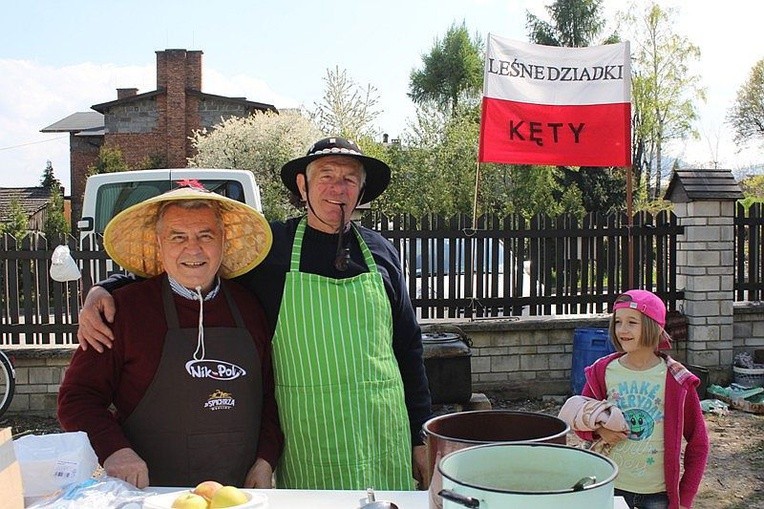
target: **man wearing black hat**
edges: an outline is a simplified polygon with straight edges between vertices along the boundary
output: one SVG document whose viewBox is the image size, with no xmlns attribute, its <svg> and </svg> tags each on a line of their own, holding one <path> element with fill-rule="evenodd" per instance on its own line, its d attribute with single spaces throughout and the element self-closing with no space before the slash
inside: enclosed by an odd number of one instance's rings
<svg viewBox="0 0 764 509">
<path fill-rule="evenodd" d="M 389 242 L 377 233 L 349 221 L 354 208 L 379 196 L 390 182 L 390 168 L 383 162 L 364 155 L 354 142 L 334 136 L 316 142 L 305 156 L 286 163 L 280 172 L 285 186 L 306 204 L 307 216 L 271 224 L 274 245 L 265 260 L 256 268 L 237 279 L 259 297 L 274 328 L 273 355 L 279 413 L 285 437 L 284 452 L 276 473 L 278 487 L 309 489 L 411 489 L 412 475 L 426 487 L 426 453 L 419 434 L 423 423 L 431 416 L 430 398 L 422 355 L 421 333 L 406 287 L 396 251 Z M 99 335 L 108 346 L 105 331 L 92 332 L 93 314 L 107 307 L 86 302 L 79 331 L 96 349 Z"/>
</svg>

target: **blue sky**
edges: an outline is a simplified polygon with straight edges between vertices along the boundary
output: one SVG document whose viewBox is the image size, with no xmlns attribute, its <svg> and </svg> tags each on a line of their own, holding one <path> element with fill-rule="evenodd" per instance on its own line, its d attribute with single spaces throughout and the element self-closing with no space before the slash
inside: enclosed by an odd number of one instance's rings
<svg viewBox="0 0 764 509">
<path fill-rule="evenodd" d="M 57 177 L 69 188 L 68 136 L 61 134 L 42 134 L 38 130 L 76 111 L 89 111 L 92 105 L 116 99 L 116 89 L 137 87 L 140 93 L 156 89 L 155 51 L 171 48 L 203 50 L 203 91 L 214 94 L 242 97 L 283 107 L 312 106 L 321 99 L 327 67 L 345 69 L 357 84 L 377 87 L 382 113 L 377 122 L 380 129 L 394 137 L 399 135 L 415 110 L 406 95 L 410 70 L 421 66 L 421 58 L 454 21 L 465 21 L 470 31 L 484 38 L 489 33 L 526 41 L 525 14 L 527 10 L 543 17 L 550 0 L 389 0 L 385 2 L 326 0 L 319 2 L 286 0 L 282 2 L 169 0 L 111 2 L 87 0 L 72 2 L 29 0 L 4 5 L 4 26 L 0 34 L 0 187 L 37 185 L 47 160 L 51 160 Z M 764 48 L 760 36 L 764 5 L 758 0 L 727 0 L 719 10 L 715 1 L 665 0 L 660 4 L 678 7 L 678 31 L 700 47 L 703 54 L 698 70 L 708 93 L 708 102 L 701 107 L 700 141 L 674 144 L 669 152 L 705 167 L 715 160 L 723 167 L 736 168 L 764 161 L 761 147 L 737 153 L 722 119 L 756 60 L 764 58 Z M 626 6 L 625 0 L 603 0 L 607 17 Z"/>
</svg>

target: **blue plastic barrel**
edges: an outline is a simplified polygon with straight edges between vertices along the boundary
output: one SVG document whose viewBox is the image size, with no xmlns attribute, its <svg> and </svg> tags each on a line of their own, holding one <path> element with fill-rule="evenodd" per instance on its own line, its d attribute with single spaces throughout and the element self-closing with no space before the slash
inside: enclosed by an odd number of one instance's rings
<svg viewBox="0 0 764 509">
<path fill-rule="evenodd" d="M 577 395 L 581 393 L 585 383 L 584 368 L 590 365 L 599 358 L 615 351 L 615 349 L 610 340 L 608 328 L 576 328 L 574 331 L 571 376 L 571 389 L 573 394 Z"/>
</svg>

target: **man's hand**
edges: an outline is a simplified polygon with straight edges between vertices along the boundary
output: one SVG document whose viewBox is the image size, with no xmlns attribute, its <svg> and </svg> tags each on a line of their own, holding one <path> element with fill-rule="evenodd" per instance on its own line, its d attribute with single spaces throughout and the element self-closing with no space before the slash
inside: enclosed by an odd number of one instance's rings
<svg viewBox="0 0 764 509">
<path fill-rule="evenodd" d="M 269 489 L 273 488 L 273 471 L 271 465 L 265 460 L 259 457 L 250 469 L 245 479 L 243 488 L 250 488 Z"/>
<path fill-rule="evenodd" d="M 418 482 L 418 489 L 425 490 L 429 488 L 430 480 L 428 461 L 427 449 L 425 445 L 413 446 L 412 455 L 413 476 Z"/>
<path fill-rule="evenodd" d="M 131 448 L 123 448 L 114 452 L 104 461 L 103 468 L 109 476 L 121 479 L 135 486 L 141 490 L 149 485 L 148 469 L 146 463 Z"/>
<path fill-rule="evenodd" d="M 112 323 L 116 312 L 113 298 L 106 289 L 94 285 L 88 293 L 79 314 L 79 324 L 77 336 L 81 349 L 86 350 L 89 345 L 100 353 L 104 351 L 104 346 L 111 349 L 114 338 L 113 333 L 107 322 Z"/>
</svg>

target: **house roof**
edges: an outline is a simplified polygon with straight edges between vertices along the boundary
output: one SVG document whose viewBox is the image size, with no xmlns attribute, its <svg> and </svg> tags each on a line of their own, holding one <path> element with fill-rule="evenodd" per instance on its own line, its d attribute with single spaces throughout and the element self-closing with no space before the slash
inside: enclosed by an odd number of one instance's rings
<svg viewBox="0 0 764 509">
<path fill-rule="evenodd" d="M 230 97 L 211 94 L 189 89 L 187 92 L 190 95 L 196 95 L 202 98 L 209 98 L 228 102 L 241 104 L 251 109 L 265 111 L 272 111 L 278 113 L 278 111 L 274 105 L 246 100 L 246 98 L 240 97 Z"/>
<path fill-rule="evenodd" d="M 244 98 L 238 97 L 229 97 L 205 93 L 192 89 L 186 89 L 187 95 L 194 95 L 201 98 L 208 98 L 231 103 L 241 104 L 252 110 L 271 111 L 278 112 L 274 105 L 259 102 L 249 101 Z M 137 94 L 107 102 L 93 105 L 92 109 L 104 114 L 108 112 L 113 106 L 128 104 L 134 102 L 143 100 L 165 93 L 165 89 L 161 86 L 159 89 L 141 94 Z"/>
<path fill-rule="evenodd" d="M 50 197 L 50 189 L 45 187 L 24 187 L 20 188 L 0 188 L 0 222 L 7 222 L 10 218 L 10 204 L 16 198 L 28 216 L 31 216 L 46 206 Z"/>
<path fill-rule="evenodd" d="M 100 129 L 104 128 L 104 119 L 103 114 L 97 112 L 90 111 L 86 112 L 77 112 L 70 115 L 42 129 L 41 132 L 47 133 L 88 131 Z"/>
<path fill-rule="evenodd" d="M 96 104 L 90 107 L 96 111 L 105 114 L 111 107 L 118 105 L 123 105 L 138 101 L 144 100 L 161 94 L 165 92 L 165 88 L 158 88 L 160 89 L 140 94 L 132 95 L 103 103 Z"/>
<path fill-rule="evenodd" d="M 700 200 L 728 200 L 733 201 L 744 197 L 741 189 L 730 170 L 708 169 L 690 169 L 686 170 L 675 170 L 665 194 L 666 199 L 676 202 L 684 202 Z"/>
</svg>

